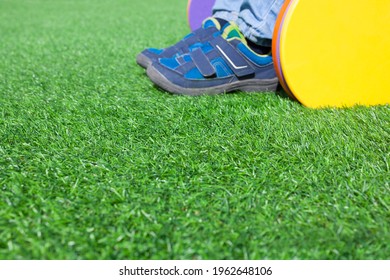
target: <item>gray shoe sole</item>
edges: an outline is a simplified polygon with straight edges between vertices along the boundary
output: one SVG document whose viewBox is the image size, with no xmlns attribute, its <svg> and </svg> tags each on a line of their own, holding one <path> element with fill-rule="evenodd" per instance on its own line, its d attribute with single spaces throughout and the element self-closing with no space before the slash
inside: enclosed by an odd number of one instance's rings
<svg viewBox="0 0 390 280">
<path fill-rule="evenodd" d="M 136 58 L 136 60 L 137 64 L 146 69 L 152 64 L 152 62 L 148 57 L 141 53 L 139 53 Z"/>
<path fill-rule="evenodd" d="M 213 95 L 230 92 L 236 91 L 251 92 L 275 92 L 277 88 L 278 84 L 278 78 L 270 79 L 259 80 L 251 79 L 233 82 L 213 87 L 203 88 L 185 88 L 174 84 L 167 79 L 158 71 L 152 66 L 148 67 L 146 72 L 149 77 L 156 85 L 165 90 L 171 93 L 181 95 L 197 96 L 202 95 Z"/>
</svg>

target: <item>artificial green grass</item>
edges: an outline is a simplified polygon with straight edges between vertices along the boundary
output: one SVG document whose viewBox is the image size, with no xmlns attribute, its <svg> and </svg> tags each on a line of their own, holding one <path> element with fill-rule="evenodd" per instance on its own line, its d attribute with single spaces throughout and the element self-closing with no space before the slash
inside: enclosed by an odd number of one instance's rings
<svg viewBox="0 0 390 280">
<path fill-rule="evenodd" d="M 155 88 L 135 61 L 136 54 L 147 46 L 162 47 L 173 43 L 189 32 L 185 16 L 186 1 L 65 0 L 61 1 L 35 0 L 1 0 L 0 5 L 0 189 L 0 259 L 390 259 L 390 209 L 389 182 L 390 106 L 311 110 L 278 94 L 261 93 L 245 94 L 241 93 L 191 98 L 170 95 Z"/>
</svg>

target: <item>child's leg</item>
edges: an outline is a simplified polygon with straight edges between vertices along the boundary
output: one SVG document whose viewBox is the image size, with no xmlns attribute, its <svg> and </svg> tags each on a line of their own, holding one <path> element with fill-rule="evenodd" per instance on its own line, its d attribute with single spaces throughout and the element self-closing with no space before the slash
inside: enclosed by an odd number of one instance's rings
<svg viewBox="0 0 390 280">
<path fill-rule="evenodd" d="M 213 8 L 213 16 L 228 21 L 232 21 L 236 22 L 241 8 L 241 6 L 244 1 L 245 0 L 216 0 L 216 1 Z"/>
<path fill-rule="evenodd" d="M 259 45 L 266 46 L 271 46 L 271 42 L 274 28 L 277 16 L 285 0 L 242 0 L 244 1 L 237 1 L 242 3 L 238 17 L 237 23 L 241 31 L 247 39 Z"/>
</svg>

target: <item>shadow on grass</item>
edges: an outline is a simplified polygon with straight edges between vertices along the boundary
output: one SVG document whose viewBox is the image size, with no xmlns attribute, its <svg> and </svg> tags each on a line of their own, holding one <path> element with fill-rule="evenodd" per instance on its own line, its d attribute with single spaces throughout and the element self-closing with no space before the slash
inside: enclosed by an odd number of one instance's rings
<svg viewBox="0 0 390 280">
<path fill-rule="evenodd" d="M 288 96 L 288 95 L 281 86 L 279 83 L 278 86 L 274 94 L 279 97 L 283 99 L 286 99 L 292 102 L 297 102 L 297 101 Z M 173 94 L 165 90 L 154 84 L 153 83 L 153 88 L 160 93 L 172 96 L 188 96 L 190 95 L 178 94 Z M 212 95 L 219 96 L 217 95 L 230 94 L 238 94 L 243 93 L 239 90 L 235 90 L 237 91 L 227 92 L 229 93 L 208 94 L 211 96 Z"/>
<path fill-rule="evenodd" d="M 289 99 L 287 100 L 296 101 L 294 100 L 290 97 L 288 95 L 284 90 L 281 85 L 280 83 L 279 83 L 275 93 L 276 95 L 284 99 Z"/>
</svg>

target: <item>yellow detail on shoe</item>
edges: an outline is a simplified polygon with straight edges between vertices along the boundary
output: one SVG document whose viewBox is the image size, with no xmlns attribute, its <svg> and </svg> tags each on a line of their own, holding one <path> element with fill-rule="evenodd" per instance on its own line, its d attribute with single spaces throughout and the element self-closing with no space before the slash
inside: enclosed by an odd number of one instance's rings
<svg viewBox="0 0 390 280">
<path fill-rule="evenodd" d="M 250 52 L 259 57 L 267 57 L 271 55 L 273 53 L 271 52 L 267 53 L 269 54 L 261 55 L 255 52 L 249 47 L 246 39 L 242 33 L 239 29 L 239 28 L 234 22 L 230 22 L 230 25 L 226 27 L 222 35 L 222 37 L 228 41 L 236 40 L 240 40 L 246 47 Z"/>
<path fill-rule="evenodd" d="M 208 17 L 210 18 L 205 18 L 207 19 L 203 20 L 202 25 L 203 27 L 207 21 L 212 21 L 217 29 L 220 30 L 221 30 L 222 27 L 221 26 L 218 20 L 217 20 L 213 17 Z"/>
</svg>

